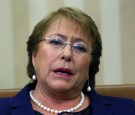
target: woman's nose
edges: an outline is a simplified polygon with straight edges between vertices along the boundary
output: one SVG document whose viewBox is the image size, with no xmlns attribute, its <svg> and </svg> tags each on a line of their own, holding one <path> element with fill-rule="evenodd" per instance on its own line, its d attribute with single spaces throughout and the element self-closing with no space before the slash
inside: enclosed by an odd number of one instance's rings
<svg viewBox="0 0 135 115">
<path fill-rule="evenodd" d="M 64 48 L 62 50 L 61 59 L 64 59 L 66 61 L 71 61 L 73 53 L 72 49 L 72 45 L 70 44 L 66 44 Z"/>
</svg>

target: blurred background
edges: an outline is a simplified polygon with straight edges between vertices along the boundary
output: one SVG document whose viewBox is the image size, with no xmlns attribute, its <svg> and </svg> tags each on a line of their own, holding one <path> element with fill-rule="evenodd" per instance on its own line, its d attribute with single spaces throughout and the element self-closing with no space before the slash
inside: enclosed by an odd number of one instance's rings
<svg viewBox="0 0 135 115">
<path fill-rule="evenodd" d="M 82 10 L 92 17 L 98 27 L 102 37 L 103 45 L 103 55 L 101 59 L 100 70 L 96 77 L 96 85 L 102 85 L 125 84 L 135 84 L 135 0 L 0 0 L 0 89 L 11 88 L 21 88 L 31 80 L 27 76 L 26 72 L 27 60 L 26 43 L 28 38 L 32 31 L 35 24 L 48 14 L 50 12 L 57 9 L 62 6 L 71 6 L 76 7 Z"/>
</svg>

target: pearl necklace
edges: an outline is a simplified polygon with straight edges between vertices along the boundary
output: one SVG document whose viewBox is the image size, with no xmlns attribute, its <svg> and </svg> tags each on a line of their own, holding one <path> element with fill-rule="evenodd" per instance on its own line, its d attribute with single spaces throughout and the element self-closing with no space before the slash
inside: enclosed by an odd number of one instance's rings
<svg viewBox="0 0 135 115">
<path fill-rule="evenodd" d="M 79 103 L 79 104 L 72 108 L 65 110 L 56 110 L 48 107 L 42 104 L 36 100 L 32 94 L 33 90 L 32 90 L 28 93 L 30 93 L 30 97 L 33 102 L 38 106 L 44 110 L 51 113 L 56 114 L 63 112 L 72 112 L 78 109 L 83 105 L 84 101 L 84 95 L 81 91 L 81 99 Z"/>
</svg>

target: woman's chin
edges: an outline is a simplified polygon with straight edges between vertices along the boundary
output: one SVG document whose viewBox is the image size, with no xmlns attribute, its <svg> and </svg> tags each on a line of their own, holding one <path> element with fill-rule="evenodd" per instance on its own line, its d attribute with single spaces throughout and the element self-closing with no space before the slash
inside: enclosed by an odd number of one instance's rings
<svg viewBox="0 0 135 115">
<path fill-rule="evenodd" d="M 56 84 L 54 85 L 53 83 L 53 86 L 51 86 L 54 91 L 63 92 L 65 92 L 71 90 L 71 87 L 67 85 L 63 84 Z"/>
</svg>

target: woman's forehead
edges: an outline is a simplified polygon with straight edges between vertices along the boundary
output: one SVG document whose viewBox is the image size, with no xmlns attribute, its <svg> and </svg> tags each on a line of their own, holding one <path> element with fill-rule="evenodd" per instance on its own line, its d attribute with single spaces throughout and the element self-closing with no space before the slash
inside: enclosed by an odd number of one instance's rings
<svg viewBox="0 0 135 115">
<path fill-rule="evenodd" d="M 88 38 L 88 32 L 87 34 L 85 30 L 84 32 L 84 30 L 80 24 L 73 20 L 65 18 L 61 18 L 59 19 L 60 18 L 56 19 L 57 20 L 53 21 L 48 30 L 46 34 L 47 35 L 51 34 L 52 33 L 63 33 L 64 35 L 68 35 L 69 36 L 73 34 L 74 35 L 76 36 L 74 37 Z"/>
</svg>

